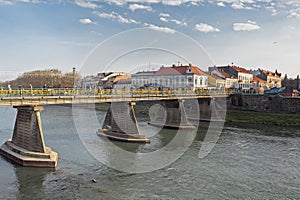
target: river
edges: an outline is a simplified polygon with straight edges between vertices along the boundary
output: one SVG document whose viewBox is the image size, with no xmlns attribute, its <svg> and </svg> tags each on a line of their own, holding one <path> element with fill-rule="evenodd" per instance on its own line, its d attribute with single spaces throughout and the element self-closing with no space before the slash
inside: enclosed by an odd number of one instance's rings
<svg viewBox="0 0 300 200">
<path fill-rule="evenodd" d="M 300 128 L 258 125 L 238 124 L 226 124 L 220 137 L 212 151 L 205 158 L 200 159 L 198 155 L 202 142 L 198 135 L 185 153 L 172 164 L 161 169 L 146 173 L 132 174 L 115 170 L 99 162 L 86 150 L 77 133 L 73 119 L 72 108 L 65 106 L 46 106 L 42 112 L 43 130 L 46 144 L 59 154 L 58 170 L 21 167 L 10 162 L 0 156 L 0 199 L 20 199 L 24 200 L 41 199 L 221 199 L 300 199 Z M 9 107 L 0 107 L 0 143 L 3 144 L 12 134 L 16 111 Z M 134 145 L 136 152 L 140 149 L 154 149 L 163 146 L 163 140 L 155 139 L 149 144 Z M 162 130 L 159 137 L 168 140 L 172 139 L 174 131 L 168 130 Z M 141 130 L 147 127 L 146 119 L 138 116 L 139 125 Z M 198 131 L 199 136 L 205 131 L 207 124 L 202 123 Z M 94 140 L 100 139 L 92 130 L 88 135 Z M 100 118 L 104 117 L 104 112 L 99 111 Z"/>
</svg>

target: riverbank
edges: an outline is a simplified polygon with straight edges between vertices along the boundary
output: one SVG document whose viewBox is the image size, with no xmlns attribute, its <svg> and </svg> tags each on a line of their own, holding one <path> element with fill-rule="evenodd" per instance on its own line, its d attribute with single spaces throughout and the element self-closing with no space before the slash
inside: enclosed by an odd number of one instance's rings
<svg viewBox="0 0 300 200">
<path fill-rule="evenodd" d="M 300 126 L 300 115 L 298 114 L 279 113 L 277 112 L 263 112 L 253 111 L 238 109 L 228 109 L 226 115 L 226 122 L 244 123 L 259 124 L 277 125 L 284 126 Z"/>
<path fill-rule="evenodd" d="M 231 108 L 227 109 L 226 114 L 226 123 L 232 123 L 230 122 L 238 123 L 261 124 L 271 125 L 288 126 L 299 126 L 300 128 L 300 115 L 298 114 L 293 114 L 276 112 L 256 111 L 246 110 L 242 108 L 238 107 L 236 108 Z M 151 106 L 150 105 L 140 104 L 138 103 L 135 107 L 136 114 L 139 116 L 146 117 L 146 114 L 148 117 L 148 112 Z M 96 110 L 107 111 L 108 107 L 109 104 L 97 104 L 96 106 Z"/>
</svg>

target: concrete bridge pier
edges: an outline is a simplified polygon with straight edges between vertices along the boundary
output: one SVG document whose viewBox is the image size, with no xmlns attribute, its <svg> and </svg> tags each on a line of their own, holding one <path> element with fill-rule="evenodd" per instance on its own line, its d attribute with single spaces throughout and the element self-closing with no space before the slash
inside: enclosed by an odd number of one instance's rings
<svg viewBox="0 0 300 200">
<path fill-rule="evenodd" d="M 162 105 L 165 110 L 166 116 L 163 116 L 163 112 L 161 112 L 157 113 L 158 117 L 153 121 L 149 122 L 149 124 L 154 126 L 167 128 L 174 129 L 195 129 L 196 127 L 194 126 L 188 121 L 184 105 L 184 100 L 172 100 L 162 101 L 161 105 Z"/>
<path fill-rule="evenodd" d="M 148 143 L 151 141 L 140 133 L 138 127 L 134 109 L 135 102 L 111 102 L 102 127 L 97 133 L 100 136 L 106 137 L 113 140 L 125 141 L 125 142 Z"/>
<path fill-rule="evenodd" d="M 208 98 L 198 99 L 198 103 L 200 112 L 200 117 L 199 119 L 195 118 L 195 120 L 199 120 L 205 122 L 215 122 L 219 121 L 220 122 L 225 121 L 226 111 L 226 99 L 220 97 L 218 98 Z"/>
<path fill-rule="evenodd" d="M 12 139 L 5 142 L 0 148 L 0 154 L 12 161 L 23 166 L 37 167 L 56 168 L 58 159 L 58 154 L 50 149 L 50 148 L 45 146 L 42 128 L 40 113 L 44 108 L 40 106 L 16 106 L 17 111 L 17 115 Z"/>
</svg>

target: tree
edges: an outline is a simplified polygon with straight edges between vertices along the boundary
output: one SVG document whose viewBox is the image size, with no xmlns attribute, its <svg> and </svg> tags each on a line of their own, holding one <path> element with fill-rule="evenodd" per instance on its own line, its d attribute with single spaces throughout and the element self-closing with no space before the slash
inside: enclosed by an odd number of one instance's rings
<svg viewBox="0 0 300 200">
<path fill-rule="evenodd" d="M 43 88 L 44 84 L 45 85 L 49 88 L 53 88 L 66 87 L 72 88 L 73 86 L 73 73 L 67 73 L 63 74 L 60 70 L 56 69 L 51 69 L 49 70 L 38 70 L 24 73 L 16 79 L 14 80 L 8 81 L 1 83 L 0 84 L 3 87 L 7 87 L 8 84 L 10 84 L 12 88 L 19 88 L 17 87 L 21 86 L 24 88 L 30 88 L 30 84 L 34 88 Z M 81 77 L 77 72 L 75 75 L 75 83 L 78 85 L 82 78 Z"/>
</svg>

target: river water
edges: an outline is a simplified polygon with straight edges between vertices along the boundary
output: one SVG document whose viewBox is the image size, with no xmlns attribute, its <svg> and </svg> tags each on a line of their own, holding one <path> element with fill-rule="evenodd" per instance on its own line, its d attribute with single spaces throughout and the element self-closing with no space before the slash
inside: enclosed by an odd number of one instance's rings
<svg viewBox="0 0 300 200">
<path fill-rule="evenodd" d="M 57 170 L 26 168 L 15 165 L 0 156 L 0 199 L 123 199 L 267 199 L 300 199 L 300 128 L 256 125 L 226 124 L 219 140 L 209 155 L 201 160 L 198 155 L 202 142 L 199 136 L 206 128 L 208 124 L 202 124 L 198 131 L 198 135 L 192 144 L 184 154 L 172 164 L 161 169 L 147 173 L 131 174 L 112 169 L 96 160 L 86 149 L 77 134 L 73 119 L 72 107 L 64 106 L 47 106 L 42 113 L 43 128 L 46 145 L 59 153 L 59 161 Z M 16 113 L 15 109 L 8 107 L 0 107 L 0 144 L 4 143 L 6 139 L 11 138 Z M 161 146 L 161 140 L 154 140 L 151 144 L 139 145 L 138 149 L 156 148 Z M 172 137 L 172 130 L 163 130 L 160 137 Z M 146 119 L 138 116 L 139 125 L 142 130 L 146 125 Z M 96 132 L 90 132 L 91 137 L 97 141 Z M 103 118 L 105 113 L 98 111 L 98 115 Z"/>
</svg>

